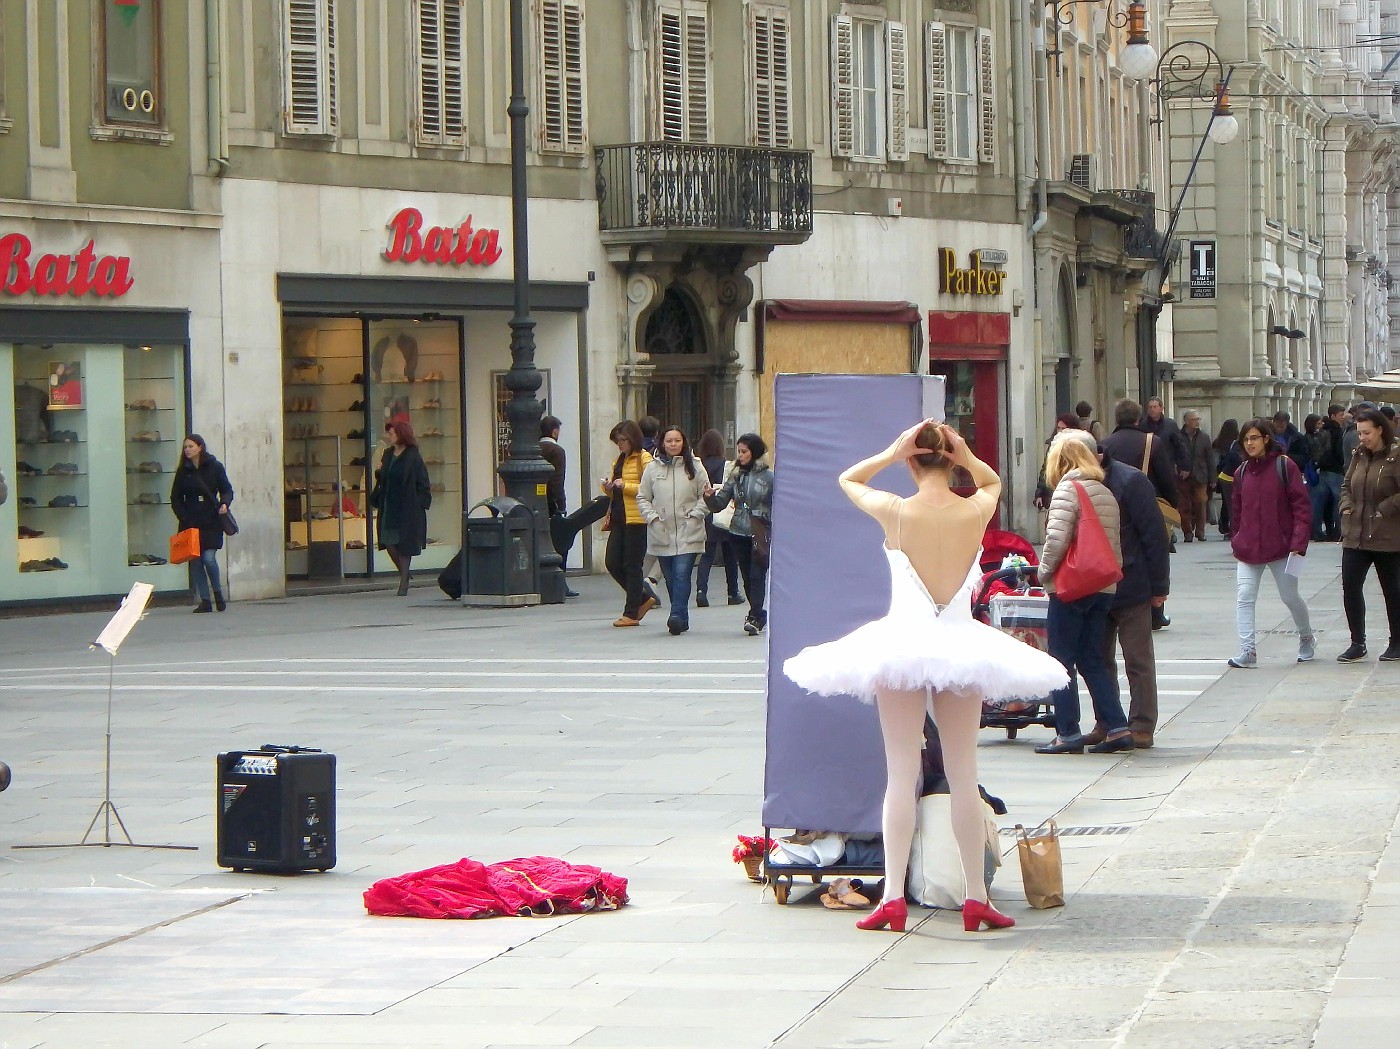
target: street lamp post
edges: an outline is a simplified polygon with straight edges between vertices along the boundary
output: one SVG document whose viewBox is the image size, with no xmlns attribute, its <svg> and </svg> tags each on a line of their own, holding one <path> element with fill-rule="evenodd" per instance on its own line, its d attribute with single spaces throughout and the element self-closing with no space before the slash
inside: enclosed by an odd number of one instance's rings
<svg viewBox="0 0 1400 1049">
<path fill-rule="evenodd" d="M 508 495 L 534 510 L 541 603 L 563 603 L 565 590 L 562 561 L 551 543 L 544 489 L 553 469 L 539 453 L 540 423 L 544 409 L 536 396 L 543 380 L 535 362 L 534 321 L 530 312 L 528 247 L 527 140 L 526 119 L 530 110 L 525 95 L 524 0 L 510 0 L 511 93 L 508 108 L 510 126 L 513 272 L 513 315 L 509 323 L 511 366 L 503 382 L 512 395 L 504 410 L 512 431 L 508 456 L 498 469 Z"/>
<path fill-rule="evenodd" d="M 1157 63 L 1152 81 L 1156 86 L 1156 115 L 1152 121 L 1160 130 L 1167 118 L 1169 101 L 1179 98 L 1214 99 L 1210 116 L 1196 146 L 1192 161 L 1169 215 L 1167 228 L 1162 236 L 1155 261 L 1158 275 L 1155 302 L 1144 311 L 1139 337 L 1139 388 L 1144 401 L 1156 395 L 1156 324 L 1162 308 L 1162 294 L 1173 259 L 1173 241 L 1185 200 L 1192 184 L 1207 141 L 1222 145 L 1232 142 L 1239 134 L 1239 123 L 1229 107 L 1228 87 L 1235 67 L 1226 67 L 1220 55 L 1209 45 L 1201 41 L 1187 40 L 1176 43 L 1163 52 Z M 1168 135 L 1165 161 L 1168 172 L 1171 165 L 1170 140 Z"/>
</svg>

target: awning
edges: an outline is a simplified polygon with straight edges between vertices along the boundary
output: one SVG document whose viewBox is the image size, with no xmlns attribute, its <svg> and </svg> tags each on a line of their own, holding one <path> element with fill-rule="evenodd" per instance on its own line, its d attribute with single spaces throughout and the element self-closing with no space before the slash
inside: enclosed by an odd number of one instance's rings
<svg viewBox="0 0 1400 1049">
<path fill-rule="evenodd" d="M 1400 400 L 1400 369 L 1389 371 L 1373 376 L 1369 379 L 1355 381 L 1352 385 L 1357 391 L 1379 396 L 1388 395 L 1394 395 Z"/>
</svg>

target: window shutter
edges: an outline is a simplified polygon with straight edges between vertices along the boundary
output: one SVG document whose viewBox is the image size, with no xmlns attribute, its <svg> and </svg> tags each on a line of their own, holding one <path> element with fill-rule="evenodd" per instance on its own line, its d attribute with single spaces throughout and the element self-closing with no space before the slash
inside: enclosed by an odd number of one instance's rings
<svg viewBox="0 0 1400 1049">
<path fill-rule="evenodd" d="M 977 55 L 977 78 L 979 94 L 979 160 L 984 163 L 994 163 L 996 159 L 997 123 L 993 37 L 991 30 L 979 28 L 976 33 Z"/>
<path fill-rule="evenodd" d="M 459 145 L 464 141 L 463 63 L 462 46 L 462 0 L 418 0 L 418 140 L 424 144 Z"/>
<path fill-rule="evenodd" d="M 583 13 L 581 0 L 540 0 L 539 11 L 542 85 L 541 146 L 545 150 L 574 153 L 582 152 L 586 144 L 585 100 L 583 54 Z"/>
<path fill-rule="evenodd" d="M 888 126 L 887 155 L 890 160 L 900 161 L 909 159 L 908 142 L 907 35 L 905 24 L 889 20 L 885 27 L 887 86 L 887 122 Z"/>
<path fill-rule="evenodd" d="M 664 140 L 681 141 L 685 137 L 684 72 L 682 38 L 682 15 L 679 4 L 664 6 L 658 10 L 657 82 L 659 104 L 658 121 L 658 137 Z"/>
<path fill-rule="evenodd" d="M 850 16 L 838 15 L 833 18 L 831 44 L 832 117 L 831 139 L 833 157 L 850 157 L 854 155 L 854 86 L 853 23 Z"/>
<path fill-rule="evenodd" d="M 687 5 L 684 13 L 686 139 L 695 142 L 709 142 L 711 138 L 710 127 L 710 102 L 708 24 L 708 11 L 703 5 Z"/>
<path fill-rule="evenodd" d="M 789 24 L 787 11 L 781 8 L 753 5 L 750 9 L 750 142 L 755 145 L 776 148 L 787 148 L 791 143 L 789 63 Z"/>
<path fill-rule="evenodd" d="M 940 22 L 930 22 L 926 24 L 925 49 L 928 139 L 928 158 L 945 159 L 949 156 L 949 131 L 950 101 L 948 91 L 947 35 L 945 25 Z"/>
<path fill-rule="evenodd" d="M 289 134 L 330 135 L 336 128 L 334 0 L 285 0 L 284 9 L 284 129 Z"/>
</svg>

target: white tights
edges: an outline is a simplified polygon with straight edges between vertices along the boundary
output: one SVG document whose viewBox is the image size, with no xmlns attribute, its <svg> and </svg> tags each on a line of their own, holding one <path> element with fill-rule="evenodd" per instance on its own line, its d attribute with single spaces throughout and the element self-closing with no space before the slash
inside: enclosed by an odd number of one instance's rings
<svg viewBox="0 0 1400 1049">
<path fill-rule="evenodd" d="M 921 757 L 924 719 L 928 704 L 927 691 L 878 690 L 876 700 L 887 761 L 887 783 L 882 815 L 885 874 L 884 902 L 903 900 L 922 769 Z M 981 712 L 980 697 L 975 693 L 937 692 L 932 692 L 932 708 L 942 745 L 943 764 L 950 788 L 952 822 L 965 880 L 965 898 L 987 903 L 984 879 L 985 859 L 984 805 L 978 788 L 976 751 Z"/>
</svg>

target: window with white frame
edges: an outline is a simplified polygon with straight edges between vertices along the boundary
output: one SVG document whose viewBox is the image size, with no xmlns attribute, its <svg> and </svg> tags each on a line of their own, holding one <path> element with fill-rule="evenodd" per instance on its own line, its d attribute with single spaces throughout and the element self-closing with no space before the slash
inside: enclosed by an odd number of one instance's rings
<svg viewBox="0 0 1400 1049">
<path fill-rule="evenodd" d="M 338 126 L 337 92 L 335 0 L 283 0 L 284 90 L 284 132 L 295 135 L 335 135 Z"/>
<path fill-rule="evenodd" d="M 539 120 L 540 146 L 545 151 L 576 154 L 584 152 L 587 143 L 584 29 L 584 10 L 582 0 L 539 0 L 537 25 L 540 57 L 541 109 Z"/>
<path fill-rule="evenodd" d="M 463 0 L 416 0 L 416 70 L 417 74 L 416 135 L 420 144 L 456 147 L 464 142 Z"/>
<path fill-rule="evenodd" d="M 954 161 L 990 163 L 995 162 L 997 129 L 993 36 L 989 30 L 930 21 L 925 27 L 925 70 L 928 130 L 928 154 L 930 158 Z"/>
<path fill-rule="evenodd" d="M 656 38 L 654 51 L 655 105 L 653 120 L 657 137 L 668 141 L 709 142 L 712 138 L 708 6 L 705 0 L 657 0 L 656 17 Z"/>
<path fill-rule="evenodd" d="M 831 53 L 832 104 L 832 155 L 867 161 L 908 160 L 908 102 L 906 29 L 903 23 L 862 18 L 843 14 L 833 18 Z"/>
<path fill-rule="evenodd" d="M 791 144 L 791 98 L 789 52 L 789 12 L 785 7 L 769 4 L 752 4 L 749 8 L 748 31 L 749 71 L 749 142 L 754 145 L 775 148 L 788 148 Z"/>
<path fill-rule="evenodd" d="M 159 72 L 160 58 L 160 9 L 158 0 L 136 3 L 126 0 L 103 0 L 101 7 L 101 51 L 103 96 L 102 111 L 104 124 L 157 128 L 162 122 L 162 95 Z"/>
</svg>

